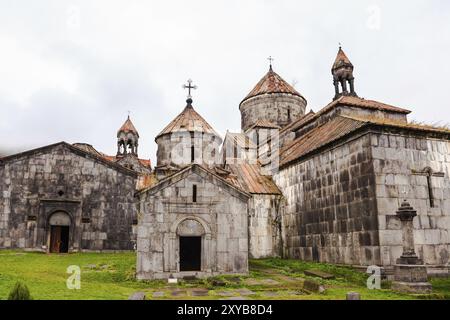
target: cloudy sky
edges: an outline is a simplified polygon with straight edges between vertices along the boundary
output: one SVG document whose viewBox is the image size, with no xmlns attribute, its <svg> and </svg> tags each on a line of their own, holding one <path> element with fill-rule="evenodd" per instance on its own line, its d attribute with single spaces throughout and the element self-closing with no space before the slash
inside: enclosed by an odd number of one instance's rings
<svg viewBox="0 0 450 320">
<path fill-rule="evenodd" d="M 111 154 L 116 152 L 116 132 L 126 118 L 128 110 L 140 134 L 140 157 L 155 160 L 156 146 L 153 139 L 185 106 L 186 93 L 181 86 L 190 77 L 198 87 L 194 94 L 194 107 L 219 132 L 240 131 L 239 103 L 268 69 L 268 55 L 275 57 L 274 69 L 308 99 L 308 108 L 316 111 L 330 102 L 334 92 L 330 70 L 340 42 L 355 67 L 356 87 L 359 96 L 377 100 L 413 110 L 410 119 L 431 123 L 450 124 L 450 105 L 448 95 L 450 88 L 450 2 L 446 0 L 398 1 L 364 0 L 328 1 L 270 0 L 112 1 L 50 1 L 0 0 L 0 155 L 60 141 L 90 143 L 99 150 Z"/>
</svg>

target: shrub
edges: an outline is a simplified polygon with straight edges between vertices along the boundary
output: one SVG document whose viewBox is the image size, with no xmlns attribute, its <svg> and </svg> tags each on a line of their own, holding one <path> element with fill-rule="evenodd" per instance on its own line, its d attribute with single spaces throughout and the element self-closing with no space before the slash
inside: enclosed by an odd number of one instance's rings
<svg viewBox="0 0 450 320">
<path fill-rule="evenodd" d="M 28 287 L 23 283 L 19 281 L 18 281 L 10 292 L 8 299 L 9 300 L 32 300 Z"/>
</svg>

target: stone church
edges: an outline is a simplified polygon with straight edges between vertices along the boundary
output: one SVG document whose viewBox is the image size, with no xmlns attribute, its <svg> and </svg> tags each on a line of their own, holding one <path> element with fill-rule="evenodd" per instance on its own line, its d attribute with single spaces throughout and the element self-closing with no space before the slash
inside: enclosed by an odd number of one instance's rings
<svg viewBox="0 0 450 320">
<path fill-rule="evenodd" d="M 306 112 L 307 100 L 296 89 L 281 78 L 272 67 L 240 103 L 241 133 L 227 132 L 223 139 L 195 109 L 191 95 L 192 83 L 188 82 L 189 95 L 184 108 L 155 138 L 158 147 L 156 164 L 152 167 L 149 162 L 138 157 L 139 134 L 129 118 L 117 132 L 117 155 L 109 156 L 88 145 L 60 143 L 0 158 L 0 248 L 20 248 L 50 252 L 137 250 L 137 278 L 142 279 L 248 273 L 248 258 L 280 257 L 358 266 L 378 265 L 389 268 L 402 253 L 402 230 L 396 211 L 406 199 L 419 214 L 414 220 L 415 251 L 429 268 L 448 268 L 450 244 L 450 129 L 408 122 L 409 110 L 357 96 L 353 66 L 341 47 L 331 70 L 334 86 L 330 93 L 331 102 L 316 112 Z"/>
</svg>

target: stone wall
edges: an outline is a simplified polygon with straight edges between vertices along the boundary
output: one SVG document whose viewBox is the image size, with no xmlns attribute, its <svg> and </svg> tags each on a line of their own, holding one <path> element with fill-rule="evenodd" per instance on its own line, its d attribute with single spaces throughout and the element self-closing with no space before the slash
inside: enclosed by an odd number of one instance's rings
<svg viewBox="0 0 450 320">
<path fill-rule="evenodd" d="M 139 195 L 140 221 L 139 219 L 137 250 L 138 249 L 137 278 L 144 279 L 167 278 L 171 275 L 178 277 L 193 275 L 199 277 L 210 276 L 220 274 L 246 274 L 248 270 L 248 197 L 243 195 L 211 174 L 205 174 L 203 169 L 195 166 L 187 171 L 175 175 L 162 187 L 158 186 Z M 186 231 L 182 226 L 185 221 L 191 225 L 200 225 L 201 227 L 191 231 L 193 236 L 202 236 L 201 271 L 185 272 L 180 272 L 180 258 L 179 239 Z M 193 203 L 193 184 L 197 187 L 197 201 Z"/>
<path fill-rule="evenodd" d="M 364 135 L 326 149 L 317 154 L 284 168 L 274 175 L 274 179 L 286 199 L 286 205 L 282 220 L 284 250 L 287 257 L 305 260 L 344 264 L 372 265 L 380 263 L 377 211 L 376 207 L 374 170 L 371 158 L 371 141 L 369 135 Z"/>
<path fill-rule="evenodd" d="M 96 158 L 66 144 L 62 143 L 51 147 L 45 147 L 35 152 L 30 152 L 8 158 L 0 164 L 0 248 L 25 248 L 37 250 L 47 250 L 49 243 L 49 218 L 55 212 L 64 210 L 71 218 L 69 251 L 88 250 L 132 250 L 134 246 L 133 222 L 136 218 L 134 199 L 136 176 L 125 169 L 120 169 L 118 165 L 109 166 Z"/>
<path fill-rule="evenodd" d="M 415 134 L 373 133 L 371 139 L 373 161 L 376 178 L 376 188 L 379 226 L 380 232 L 381 262 L 385 265 L 392 265 L 402 252 L 402 234 L 400 228 L 400 222 L 395 215 L 398 208 L 406 198 L 417 211 L 418 216 L 414 220 L 414 234 L 417 254 L 429 265 L 441 265 L 448 264 L 450 247 L 450 142 L 426 137 Z M 428 179 L 428 171 L 430 174 L 431 190 L 434 206 L 431 206 Z"/>
<path fill-rule="evenodd" d="M 288 124 L 304 114 L 306 106 L 306 100 L 297 96 L 285 94 L 265 94 L 267 95 L 262 95 L 251 98 L 242 102 L 240 106 L 241 116 L 241 127 L 242 131 L 246 131 L 259 120 L 263 120 L 271 122 L 271 123 L 282 127 Z"/>
<path fill-rule="evenodd" d="M 280 195 L 274 195 L 254 194 L 249 201 L 249 251 L 250 257 L 256 259 L 280 256 L 281 250 L 281 220 L 282 200 Z"/>
</svg>

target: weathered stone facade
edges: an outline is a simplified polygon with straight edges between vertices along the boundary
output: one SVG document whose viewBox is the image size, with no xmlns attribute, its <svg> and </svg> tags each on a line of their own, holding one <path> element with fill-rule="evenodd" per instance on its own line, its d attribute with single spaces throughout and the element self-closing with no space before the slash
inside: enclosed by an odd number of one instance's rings
<svg viewBox="0 0 450 320">
<path fill-rule="evenodd" d="M 445 265 L 449 263 L 450 242 L 450 140 L 431 138 L 429 134 L 405 132 L 404 131 L 392 132 L 371 133 L 371 145 L 376 187 L 381 258 L 381 264 L 386 265 L 394 264 L 396 259 L 402 251 L 402 243 L 401 224 L 394 212 L 405 198 L 417 211 L 418 216 L 414 220 L 415 251 L 428 265 Z"/>
<path fill-rule="evenodd" d="M 241 127 L 243 131 L 246 131 L 258 122 L 258 120 L 265 120 L 282 127 L 290 123 L 304 114 L 306 106 L 306 100 L 303 98 L 295 95 L 280 93 L 272 93 L 270 94 L 260 95 L 248 99 L 242 102 L 240 106 L 241 116 Z"/>
<path fill-rule="evenodd" d="M 137 270 L 137 278 L 142 279 L 154 279 L 191 276 L 202 277 L 220 274 L 246 274 L 248 270 L 248 204 L 249 195 L 231 185 L 198 165 L 192 165 L 147 190 L 143 190 L 138 194 L 139 202 L 139 220 L 137 250 L 138 255 Z M 200 261 L 198 267 L 193 270 L 183 270 L 181 241 L 183 237 L 199 238 L 201 242 L 201 247 L 198 258 Z"/>
<path fill-rule="evenodd" d="M 343 264 L 360 264 L 365 265 L 378 264 L 380 260 L 376 199 L 374 184 L 375 178 L 370 154 L 371 148 L 369 136 L 363 136 L 322 151 L 294 164 L 281 169 L 273 178 L 286 198 L 286 205 L 282 220 L 285 256 L 293 258 Z"/>
<path fill-rule="evenodd" d="M 20 248 L 47 251 L 50 245 L 50 221 L 53 215 L 63 213 L 70 219 L 62 225 L 69 227 L 69 236 L 68 251 L 99 250 L 134 250 L 136 212 L 134 204 L 134 196 L 137 174 L 65 143 L 60 143 L 1 159 L 0 166 L 0 248 Z M 55 225 L 62 223 L 55 220 Z"/>
<path fill-rule="evenodd" d="M 283 201 L 281 196 L 279 195 L 253 194 L 249 202 L 249 251 L 250 257 L 256 259 L 281 256 L 282 245 L 281 240 L 281 212 L 283 209 Z"/>
</svg>

